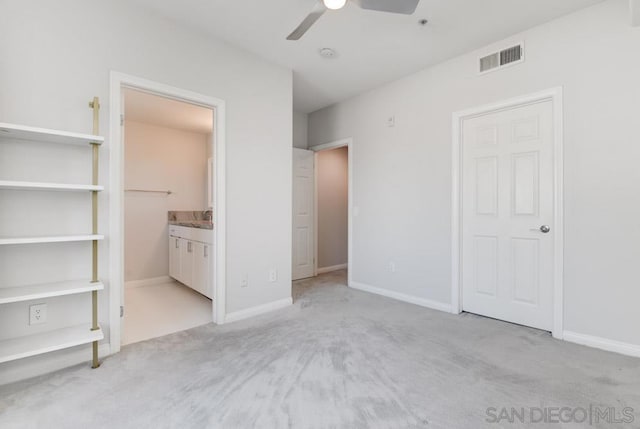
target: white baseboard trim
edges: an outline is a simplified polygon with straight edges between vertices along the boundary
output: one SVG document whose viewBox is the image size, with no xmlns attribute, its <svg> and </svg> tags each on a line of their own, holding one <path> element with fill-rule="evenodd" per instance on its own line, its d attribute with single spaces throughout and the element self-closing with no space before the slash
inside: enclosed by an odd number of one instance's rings
<svg viewBox="0 0 640 429">
<path fill-rule="evenodd" d="M 89 368 L 91 365 L 91 344 L 76 347 L 49 353 L 5 363 L 0 368 L 0 385 L 11 383 L 42 375 L 80 364 L 86 364 Z M 99 344 L 99 358 L 101 360 L 111 354 L 110 343 Z"/>
<path fill-rule="evenodd" d="M 158 277 L 144 279 L 125 282 L 125 288 L 134 288 L 154 285 L 168 283 L 172 281 L 172 278 L 168 276 L 162 276 Z"/>
<path fill-rule="evenodd" d="M 390 298 L 420 306 L 432 309 L 451 313 L 451 306 L 452 305 L 426 299 L 420 298 L 397 292 L 352 281 L 348 286 L 355 289 L 380 295 Z"/>
<path fill-rule="evenodd" d="M 347 269 L 348 265 L 347 263 L 343 264 L 319 268 L 317 270 L 317 274 L 322 274 L 340 270 L 345 269 Z"/>
<path fill-rule="evenodd" d="M 293 302 L 291 297 L 283 299 L 265 304 L 238 311 L 230 313 L 227 313 L 224 319 L 224 323 L 234 322 L 249 318 L 273 311 L 281 309 L 286 307 L 292 305 Z"/>
<path fill-rule="evenodd" d="M 570 342 L 591 347 L 635 357 L 640 357 L 640 345 L 612 340 L 600 337 L 592 336 L 569 331 L 563 331 L 563 339 Z"/>
</svg>

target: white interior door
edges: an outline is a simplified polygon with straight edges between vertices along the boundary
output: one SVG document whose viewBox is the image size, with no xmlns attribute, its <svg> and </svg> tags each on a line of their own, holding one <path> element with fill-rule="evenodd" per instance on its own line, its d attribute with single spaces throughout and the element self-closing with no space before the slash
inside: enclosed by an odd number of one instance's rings
<svg viewBox="0 0 640 429">
<path fill-rule="evenodd" d="M 292 279 L 295 280 L 314 276 L 314 251 L 315 247 L 314 238 L 314 152 L 307 150 L 293 148 L 293 224 Z"/>
<path fill-rule="evenodd" d="M 551 100 L 496 112 L 464 120 L 462 130 L 462 306 L 464 311 L 550 331 L 553 326 L 554 237 L 553 135 L 553 106 Z"/>
</svg>

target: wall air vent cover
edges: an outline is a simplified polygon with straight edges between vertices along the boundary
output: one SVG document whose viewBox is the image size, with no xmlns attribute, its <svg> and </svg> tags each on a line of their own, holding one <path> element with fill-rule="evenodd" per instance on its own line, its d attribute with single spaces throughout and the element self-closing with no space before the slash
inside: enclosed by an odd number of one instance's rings
<svg viewBox="0 0 640 429">
<path fill-rule="evenodd" d="M 522 43 L 497 52 L 495 52 L 480 58 L 479 63 L 480 73 L 482 74 L 490 71 L 494 71 L 506 66 L 516 64 L 524 61 L 524 47 Z"/>
</svg>

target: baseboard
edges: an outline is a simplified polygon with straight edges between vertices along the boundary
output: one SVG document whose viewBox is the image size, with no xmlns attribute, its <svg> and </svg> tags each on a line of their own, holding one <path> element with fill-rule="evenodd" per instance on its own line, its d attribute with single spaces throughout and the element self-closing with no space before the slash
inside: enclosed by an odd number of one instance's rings
<svg viewBox="0 0 640 429">
<path fill-rule="evenodd" d="M 168 276 L 162 276 L 158 277 L 144 279 L 125 282 L 125 288 L 134 288 L 154 285 L 168 283 L 172 281 L 172 278 Z"/>
<path fill-rule="evenodd" d="M 3 363 L 0 369 L 0 385 L 11 383 L 35 377 L 84 363 L 89 367 L 91 366 L 91 344 L 67 349 L 9 362 Z M 111 354 L 109 343 L 99 344 L 99 356 L 101 360 Z"/>
<path fill-rule="evenodd" d="M 234 312 L 226 314 L 224 321 L 226 323 L 234 322 L 249 318 L 273 311 L 284 308 L 288 306 L 292 305 L 292 297 L 287 298 L 275 301 L 265 304 Z"/>
<path fill-rule="evenodd" d="M 317 270 L 317 274 L 322 274 L 340 270 L 347 269 L 348 265 L 347 263 L 343 264 L 342 264 L 325 267 L 319 268 Z"/>
<path fill-rule="evenodd" d="M 352 288 L 380 295 L 390 298 L 420 306 L 432 309 L 451 313 L 451 306 L 452 305 L 426 299 L 420 298 L 397 292 L 352 281 L 349 285 Z"/>
<path fill-rule="evenodd" d="M 622 342 L 594 336 L 577 333 L 569 331 L 563 331 L 563 339 L 570 342 L 591 347 L 635 357 L 640 357 L 640 345 Z"/>
</svg>

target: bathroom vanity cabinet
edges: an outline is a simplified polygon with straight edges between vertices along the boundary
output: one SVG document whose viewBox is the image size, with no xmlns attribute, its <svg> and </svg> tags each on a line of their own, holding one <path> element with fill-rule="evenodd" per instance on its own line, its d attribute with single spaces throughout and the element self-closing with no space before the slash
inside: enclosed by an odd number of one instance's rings
<svg viewBox="0 0 640 429">
<path fill-rule="evenodd" d="M 189 287 L 211 299 L 213 298 L 212 288 L 213 270 L 213 230 L 180 226 L 169 225 L 169 273 L 171 277 Z"/>
</svg>

